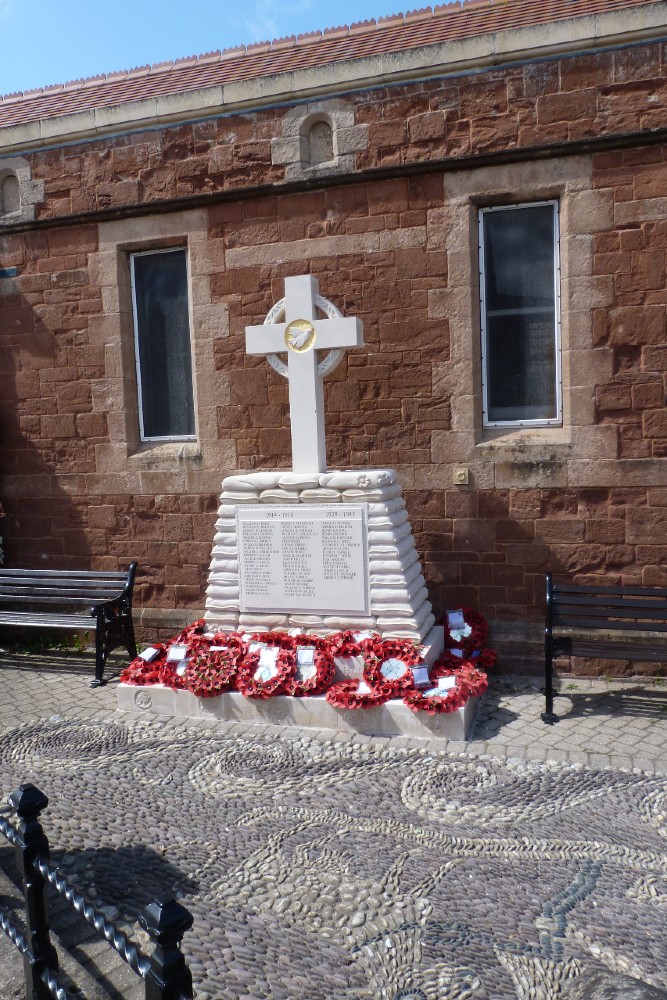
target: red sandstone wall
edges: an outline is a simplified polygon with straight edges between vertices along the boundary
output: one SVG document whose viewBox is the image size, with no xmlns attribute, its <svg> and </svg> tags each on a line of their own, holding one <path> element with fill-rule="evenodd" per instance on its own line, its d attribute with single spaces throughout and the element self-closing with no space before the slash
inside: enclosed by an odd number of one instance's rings
<svg viewBox="0 0 667 1000">
<path fill-rule="evenodd" d="M 554 144 L 594 136 L 664 127 L 666 123 L 667 81 L 665 46 L 657 43 L 595 54 L 498 69 L 471 76 L 360 92 L 349 97 L 356 110 L 356 123 L 368 125 L 369 150 L 356 152 L 356 170 L 441 158 L 458 157 L 502 149 Z M 285 178 L 285 167 L 271 164 L 271 140 L 281 136 L 281 121 L 286 109 L 264 109 L 257 112 L 86 143 L 31 154 L 35 178 L 45 181 L 46 199 L 37 216 L 44 218 L 216 191 L 241 190 L 260 184 L 276 184 Z"/>
<path fill-rule="evenodd" d="M 330 466 L 399 466 L 435 609 L 466 602 L 503 621 L 542 616 L 544 569 L 581 577 L 604 574 L 610 581 L 667 585 L 667 487 L 655 484 L 667 454 L 667 344 L 665 333 L 667 223 L 662 219 L 667 188 L 666 148 L 657 146 L 594 155 L 591 186 L 611 202 L 610 224 L 592 234 L 593 280 L 608 291 L 608 303 L 591 298 L 592 348 L 607 359 L 606 375 L 590 377 L 591 425 L 612 428 L 610 459 L 635 460 L 632 476 L 592 464 L 588 479 L 578 465 L 574 486 L 550 468 L 504 486 L 498 469 L 494 481 L 454 490 L 436 474 L 443 461 L 468 461 L 463 453 L 444 456 L 438 435 L 453 430 L 448 316 L 433 317 L 432 296 L 449 290 L 451 259 L 433 224 L 446 228 L 449 196 L 443 173 L 331 186 L 326 191 L 243 199 L 242 188 L 281 181 L 285 170 L 271 164 L 270 140 L 281 135 L 280 109 L 30 154 L 35 178 L 45 180 L 46 196 L 40 218 L 235 188 L 240 198 L 208 209 L 210 252 L 224 262 L 207 277 L 211 303 L 227 307 L 230 329 L 213 340 L 216 374 L 228 378 L 229 400 L 216 405 L 219 440 L 232 441 L 234 458 L 220 471 L 290 465 L 286 384 L 261 361 L 244 355 L 244 326 L 260 321 L 283 292 L 283 277 L 309 269 L 319 277 L 323 293 L 347 313 L 364 318 L 367 348 L 350 355 L 326 383 Z M 6 559 L 13 564 L 123 566 L 136 557 L 142 567 L 139 606 L 201 608 L 218 494 L 209 474 L 198 489 L 195 467 L 184 491 L 168 476 L 141 479 L 142 488 L 114 487 L 98 448 L 110 442 L 109 406 L 99 388 L 109 376 L 105 344 L 92 322 L 103 314 L 103 297 L 90 262 L 98 249 L 98 227 L 93 224 L 0 235 L 0 267 L 18 266 L 20 277 L 0 283 L 0 467 L 7 520 Z M 368 125 L 369 149 L 357 154 L 357 170 L 665 125 L 666 76 L 663 47 L 654 45 L 482 74 L 478 77 L 356 94 L 357 122 Z M 275 263 L 259 250 L 321 238 L 322 255 Z M 368 237 L 384 240 L 369 251 Z"/>
</svg>

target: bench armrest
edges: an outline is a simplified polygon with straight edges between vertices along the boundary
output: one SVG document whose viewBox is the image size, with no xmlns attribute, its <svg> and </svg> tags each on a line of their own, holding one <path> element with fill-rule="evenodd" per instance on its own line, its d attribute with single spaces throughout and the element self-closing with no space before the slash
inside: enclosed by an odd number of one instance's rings
<svg viewBox="0 0 667 1000">
<path fill-rule="evenodd" d="M 98 603 L 91 606 L 91 616 L 96 617 L 102 614 L 106 609 L 110 609 L 116 607 L 122 607 L 127 612 L 131 614 L 132 606 L 133 587 L 137 566 L 137 562 L 132 562 L 129 567 L 125 584 L 123 589 L 118 596 Z"/>
</svg>

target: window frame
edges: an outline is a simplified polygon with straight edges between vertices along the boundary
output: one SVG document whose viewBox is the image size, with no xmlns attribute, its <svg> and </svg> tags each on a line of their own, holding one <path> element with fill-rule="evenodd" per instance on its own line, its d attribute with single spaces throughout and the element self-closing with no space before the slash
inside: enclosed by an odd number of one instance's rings
<svg viewBox="0 0 667 1000">
<path fill-rule="evenodd" d="M 560 244 L 560 209 L 559 198 L 480 207 L 478 211 L 478 248 L 481 345 L 482 422 L 483 428 L 563 427 L 562 345 L 561 326 L 561 287 Z M 556 416 L 551 418 L 522 418 L 510 420 L 489 420 L 488 390 L 489 382 L 487 366 L 489 356 L 486 293 L 486 281 L 484 235 L 484 219 L 488 214 L 513 210 L 551 206 L 553 210 L 553 263 L 554 285 L 554 328 L 553 335 L 555 362 L 554 369 Z"/>
<path fill-rule="evenodd" d="M 176 246 L 152 248 L 147 250 L 133 250 L 128 253 L 132 307 L 134 356 L 135 364 L 139 434 L 139 440 L 141 444 L 196 441 L 198 437 L 197 432 L 197 411 L 195 393 L 195 373 L 192 328 L 189 255 L 187 246 L 180 245 Z M 139 329 L 135 269 L 135 258 L 161 254 L 184 252 L 186 275 L 188 330 L 188 337 L 190 348 L 190 354 L 192 385 L 192 397 L 194 424 L 194 433 L 187 435 L 178 435 L 174 434 L 157 436 L 145 435 L 140 353 L 139 344 Z"/>
</svg>

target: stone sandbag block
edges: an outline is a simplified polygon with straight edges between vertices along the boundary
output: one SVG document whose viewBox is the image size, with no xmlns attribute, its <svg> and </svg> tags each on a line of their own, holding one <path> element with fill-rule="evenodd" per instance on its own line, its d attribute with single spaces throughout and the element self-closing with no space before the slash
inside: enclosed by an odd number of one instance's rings
<svg viewBox="0 0 667 1000">
<path fill-rule="evenodd" d="M 290 726 L 383 736 L 399 735 L 428 740 L 464 740 L 472 724 L 480 698 L 471 698 L 464 707 L 450 713 L 431 716 L 424 712 L 413 713 L 399 698 L 380 706 L 360 710 L 337 709 L 328 704 L 324 696 L 305 698 L 278 696 L 267 699 L 249 699 L 237 692 L 229 692 L 213 698 L 199 698 L 187 691 L 174 691 L 161 685 L 143 687 L 121 684 L 118 688 L 118 710 L 146 716 L 204 719 L 251 724 Z"/>
<path fill-rule="evenodd" d="M 435 623 L 396 471 L 389 469 L 359 469 L 313 473 L 249 472 L 224 478 L 208 580 L 205 619 L 212 626 L 236 631 L 262 624 L 290 628 L 303 626 L 310 632 L 335 631 L 342 628 L 369 628 L 387 637 L 406 637 L 422 643 Z M 331 540 L 334 527 L 340 540 L 336 547 Z"/>
</svg>

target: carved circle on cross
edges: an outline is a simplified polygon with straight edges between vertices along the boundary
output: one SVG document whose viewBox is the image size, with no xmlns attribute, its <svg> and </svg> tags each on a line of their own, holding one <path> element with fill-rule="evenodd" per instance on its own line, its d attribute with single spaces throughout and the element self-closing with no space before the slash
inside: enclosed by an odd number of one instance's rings
<svg viewBox="0 0 667 1000">
<path fill-rule="evenodd" d="M 329 351 L 327 355 L 318 362 L 318 374 L 323 377 L 338 366 L 344 355 L 344 349 L 336 348 Z M 329 319 L 342 318 L 342 313 L 334 304 L 318 293 L 314 298 L 314 303 Z M 283 298 L 274 304 L 264 320 L 264 325 L 273 325 L 285 318 L 285 299 Z M 288 366 L 280 358 L 278 354 L 272 353 L 266 355 L 269 363 L 277 373 L 284 377 L 288 378 Z"/>
</svg>

